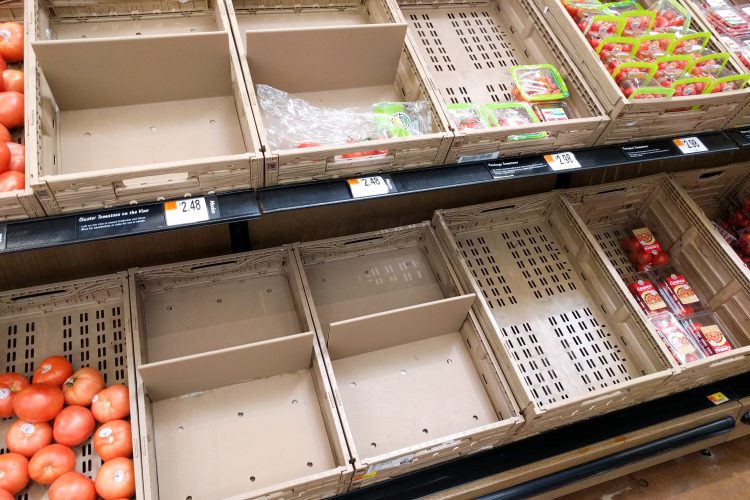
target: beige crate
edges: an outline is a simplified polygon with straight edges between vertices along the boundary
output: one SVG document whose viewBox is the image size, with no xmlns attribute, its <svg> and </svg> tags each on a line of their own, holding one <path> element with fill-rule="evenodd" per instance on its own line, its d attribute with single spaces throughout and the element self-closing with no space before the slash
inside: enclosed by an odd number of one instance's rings
<svg viewBox="0 0 750 500">
<path fill-rule="evenodd" d="M 673 180 L 686 191 L 689 196 L 710 220 L 717 220 L 728 214 L 729 207 L 737 198 L 750 196 L 750 162 L 711 168 L 671 173 Z"/>
<path fill-rule="evenodd" d="M 52 2 L 33 0 L 32 48 L 37 57 L 36 78 L 32 78 L 39 99 L 32 111 L 36 136 L 35 160 L 40 171 L 33 188 L 48 214 L 156 201 L 166 198 L 258 187 L 262 181 L 262 152 L 223 1 L 200 2 L 172 0 L 157 2 Z"/>
<path fill-rule="evenodd" d="M 325 146 L 279 150 L 272 150 L 268 142 L 266 120 L 262 112 L 256 108 L 256 122 L 265 152 L 265 185 L 269 186 L 423 167 L 443 164 L 453 138 L 446 119 L 435 105 L 434 96 L 417 57 L 404 39 L 405 26 L 398 26 L 395 14 L 386 0 L 349 0 L 326 2 L 282 0 L 271 5 L 251 0 L 236 0 L 227 4 L 248 90 L 256 106 L 255 84 L 266 84 L 307 100 L 315 105 L 334 108 L 367 107 L 378 101 L 428 101 L 431 109 L 433 133 L 419 136 L 367 141 L 345 146 Z M 386 149 L 386 155 L 343 158 L 339 155 Z M 260 48 L 246 51 L 248 37 Z"/>
<path fill-rule="evenodd" d="M 447 253 L 464 287 L 481 297 L 477 312 L 502 367 L 509 380 L 527 423 L 524 433 L 532 433 L 558 427 L 657 397 L 675 366 L 664 347 L 655 341 L 652 334 L 636 314 L 637 307 L 611 266 L 595 248 L 580 220 L 559 194 L 555 192 L 480 205 L 436 212 L 434 221 Z"/>
<path fill-rule="evenodd" d="M 42 361 L 49 356 L 64 355 L 76 369 L 92 366 L 103 374 L 107 385 L 124 384 L 130 389 L 132 434 L 137 487 L 141 484 L 140 465 L 140 447 L 137 411 L 127 275 L 120 274 L 22 289 L 0 293 L 0 329 L 4 332 L 3 354 L 0 360 L 0 373 L 15 372 L 31 377 Z M 93 479 L 103 463 L 89 439 L 83 444 L 73 448 L 76 454 L 76 470 Z M 17 498 L 25 500 L 41 500 L 47 498 L 47 487 L 33 482 Z M 4 436 L 14 419 L 0 419 L 0 436 Z"/>
<path fill-rule="evenodd" d="M 733 350 L 682 365 L 679 372 L 667 382 L 671 392 L 709 383 L 750 370 L 750 276 L 741 268 L 738 257 L 719 236 L 697 206 L 682 189 L 665 174 L 634 180 L 566 191 L 566 196 L 572 207 L 585 223 L 597 244 L 597 252 L 614 266 L 620 274 L 635 272 L 634 268 L 620 245 L 628 230 L 639 225 L 649 227 L 670 256 L 672 265 L 685 276 L 698 295 L 705 298 L 711 311 L 725 327 L 735 346 Z M 645 319 L 640 309 L 638 314 Z"/>
<path fill-rule="evenodd" d="M 144 488 L 139 497 L 150 499 L 193 498 L 319 498 L 347 491 L 351 478 L 352 469 L 332 393 L 300 281 L 296 258 L 289 247 L 134 270 L 131 271 L 131 292 L 139 416 L 142 427 Z"/>
<path fill-rule="evenodd" d="M 461 292 L 438 244 L 432 226 L 423 224 L 297 245 L 304 284 L 323 351 L 355 468 L 352 489 L 508 442 L 522 421 L 504 377 L 492 355 L 483 333 L 470 308 L 476 296 Z"/>
<path fill-rule="evenodd" d="M 17 191 L 0 193 L 0 221 L 43 216 L 45 212 L 34 195 L 30 187 L 37 175 L 36 165 L 31 161 L 27 151 L 26 160 L 25 188 Z M 0 6 L 0 22 L 13 21 L 24 23 L 26 34 L 24 42 L 25 48 L 24 54 L 25 64 L 11 63 L 9 67 L 15 69 L 24 68 L 24 96 L 33 96 L 33 86 L 30 86 L 30 79 L 26 73 L 26 69 L 34 67 L 34 55 L 30 47 L 30 42 L 28 34 L 28 25 L 24 17 L 25 13 L 24 5 L 22 1 L 7 2 Z M 26 144 L 26 150 L 31 148 L 27 135 L 30 130 L 30 110 L 33 99 L 25 99 L 25 125 L 23 129 L 12 131 L 12 136 L 17 142 Z"/>
<path fill-rule="evenodd" d="M 409 37 L 420 56 L 438 97 L 443 113 L 449 116 L 446 104 L 472 102 L 478 104 L 512 101 L 510 67 L 515 65 L 549 63 L 554 64 L 562 74 L 569 88 L 570 96 L 566 101 L 577 117 L 567 121 L 479 131 L 455 131 L 456 136 L 445 163 L 455 163 L 462 158 L 491 153 L 496 157 L 539 153 L 592 146 L 610 120 L 581 74 L 562 50 L 559 42 L 547 25 L 530 6 L 528 0 L 496 1 L 445 1 L 425 2 L 405 0 L 399 1 L 401 20 L 409 23 Z M 549 134 L 543 139 L 509 140 L 508 136 L 545 131 Z"/>
<path fill-rule="evenodd" d="M 611 118 L 611 122 L 599 138 L 597 145 L 624 143 L 660 137 L 673 137 L 681 135 L 722 130 L 727 127 L 730 120 L 750 99 L 750 89 L 724 93 L 667 99 L 652 99 L 628 101 L 624 96 L 559 0 L 536 0 L 536 6 L 565 47 L 567 52 L 593 89 L 596 96 Z M 699 19 L 693 19 L 690 27 L 698 31 L 708 31 Z M 730 60 L 728 67 L 739 73 L 743 73 L 745 68 L 736 66 L 734 61 Z M 721 49 L 712 39 L 708 46 L 720 53 Z M 654 0 L 644 0 L 644 5 L 651 5 Z"/>
</svg>

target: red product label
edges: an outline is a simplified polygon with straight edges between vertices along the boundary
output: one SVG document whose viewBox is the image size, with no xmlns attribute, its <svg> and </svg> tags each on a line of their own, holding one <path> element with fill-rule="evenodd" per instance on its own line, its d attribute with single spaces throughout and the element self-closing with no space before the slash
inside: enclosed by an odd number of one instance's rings
<svg viewBox="0 0 750 500">
<path fill-rule="evenodd" d="M 686 305 L 699 302 L 699 299 L 684 277 L 683 275 L 673 274 L 666 277 L 666 282 L 675 299 L 680 303 Z"/>
<path fill-rule="evenodd" d="M 729 341 L 717 325 L 713 324 L 704 325 L 696 321 L 691 321 L 687 323 L 690 330 L 697 338 L 702 340 L 702 344 L 708 348 L 710 353 L 717 354 L 732 350 L 733 348 Z"/>
<path fill-rule="evenodd" d="M 667 309 L 667 305 L 651 282 L 648 280 L 638 280 L 638 281 L 629 285 L 630 290 L 636 298 L 644 312 L 648 314 L 652 314 L 662 312 Z"/>
<path fill-rule="evenodd" d="M 646 227 L 635 229 L 632 232 L 639 242 L 643 249 L 649 252 L 656 251 L 656 253 L 662 252 L 662 249 L 660 245 L 655 239 L 650 229 Z"/>
<path fill-rule="evenodd" d="M 679 324 L 671 319 L 667 320 L 657 321 L 654 324 L 658 332 L 668 345 L 673 354 L 681 364 L 697 360 L 702 356 L 697 353 L 694 347 Z"/>
</svg>

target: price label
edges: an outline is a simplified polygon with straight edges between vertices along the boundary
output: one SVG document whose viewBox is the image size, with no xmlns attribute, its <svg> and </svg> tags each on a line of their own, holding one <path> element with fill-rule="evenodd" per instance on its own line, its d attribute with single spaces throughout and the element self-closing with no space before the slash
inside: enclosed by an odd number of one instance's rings
<svg viewBox="0 0 750 500">
<path fill-rule="evenodd" d="M 195 223 L 209 220 L 209 216 L 207 204 L 204 197 L 198 197 L 196 198 L 189 198 L 173 201 L 166 202 L 164 205 L 166 222 L 167 226 L 174 226 Z"/>
<path fill-rule="evenodd" d="M 717 392 L 706 397 L 713 403 L 713 404 L 718 405 L 722 404 L 726 402 L 731 401 L 730 400 L 726 395 L 721 392 Z"/>
<path fill-rule="evenodd" d="M 7 227 L 6 225 L 0 225 L 0 251 L 4 250 L 6 249 L 6 245 Z"/>
<path fill-rule="evenodd" d="M 678 147 L 682 154 L 689 154 L 708 151 L 708 148 L 703 144 L 701 140 L 696 137 L 684 137 L 684 138 L 673 139 L 674 144 Z"/>
<path fill-rule="evenodd" d="M 548 165 L 555 171 L 581 168 L 582 167 L 572 152 L 565 152 L 543 156 Z"/>
<path fill-rule="evenodd" d="M 347 181 L 349 187 L 353 198 L 358 198 L 374 196 L 388 194 L 390 191 L 389 187 L 385 179 L 381 176 L 370 176 L 368 177 L 364 177 L 349 179 Z"/>
</svg>

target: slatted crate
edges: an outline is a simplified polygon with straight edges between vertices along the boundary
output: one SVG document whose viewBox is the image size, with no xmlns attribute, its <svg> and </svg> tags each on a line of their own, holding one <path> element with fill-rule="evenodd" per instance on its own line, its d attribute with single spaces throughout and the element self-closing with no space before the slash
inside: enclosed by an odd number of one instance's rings
<svg viewBox="0 0 750 500">
<path fill-rule="evenodd" d="M 38 102 L 31 110 L 36 143 L 31 160 L 38 163 L 39 175 L 32 188 L 48 214 L 158 201 L 167 197 L 177 197 L 261 186 L 263 157 L 224 4 L 221 0 L 179 0 L 126 2 L 118 0 L 73 2 L 52 0 L 33 0 L 30 32 L 31 44 L 37 60 L 34 82 Z"/>
<path fill-rule="evenodd" d="M 610 121 L 588 84 L 562 48 L 560 43 L 544 21 L 531 7 L 528 0 L 492 1 L 399 0 L 401 19 L 409 24 L 409 39 L 421 57 L 444 113 L 449 116 L 446 104 L 470 103 L 483 104 L 514 101 L 511 95 L 512 78 L 509 69 L 513 65 L 551 63 L 560 71 L 570 91 L 570 97 L 565 101 L 576 116 L 571 120 L 485 130 L 455 131 L 456 136 L 445 163 L 454 163 L 480 155 L 484 158 L 542 153 L 559 150 L 592 146 Z M 546 132 L 545 138 L 514 140 L 513 135 Z"/>
<path fill-rule="evenodd" d="M 523 434 L 536 433 L 635 404 L 658 396 L 676 366 L 636 313 L 637 306 L 616 276 L 612 267 L 595 248 L 580 220 L 557 192 L 485 204 L 436 212 L 434 222 L 442 242 L 463 286 L 481 298 L 476 309 L 493 349 L 510 383 L 527 423 Z"/>
<path fill-rule="evenodd" d="M 85 367 L 95 368 L 103 374 L 107 386 L 114 384 L 126 384 L 130 390 L 131 418 L 136 481 L 140 485 L 140 452 L 134 370 L 127 277 L 125 273 L 22 289 L 0 293 L 0 330 L 3 336 L 0 372 L 14 372 L 31 377 L 42 361 L 48 357 L 58 355 L 66 356 L 76 370 Z M 73 448 L 76 454 L 76 470 L 93 479 L 103 462 L 95 452 L 90 438 L 83 444 Z M 18 500 L 47 499 L 47 487 L 31 482 L 28 488 L 18 495 Z M 0 419 L 0 436 L 4 437 L 14 419 Z M 8 449 L 0 449 L 0 453 L 6 453 Z"/>
<path fill-rule="evenodd" d="M 28 135 L 30 129 L 30 109 L 33 104 L 33 97 L 34 93 L 26 69 L 34 67 L 34 55 L 30 47 L 30 40 L 28 34 L 29 25 L 25 19 L 24 1 L 13 1 L 0 5 L 0 22 L 13 21 L 24 24 L 25 28 L 24 53 L 25 63 L 9 63 L 9 69 L 24 69 L 24 95 L 29 97 L 24 101 L 25 123 L 23 129 L 11 131 L 13 139 L 17 142 L 27 145 L 26 149 L 30 149 Z M 45 212 L 33 193 L 31 186 L 37 175 L 36 165 L 32 162 L 26 154 L 25 189 L 0 193 L 0 221 L 43 216 Z"/>
<path fill-rule="evenodd" d="M 721 238 L 685 191 L 666 175 L 659 175 L 639 179 L 566 191 L 566 197 L 571 206 L 585 223 L 597 245 L 597 253 L 610 261 L 620 275 L 636 271 L 619 245 L 631 227 L 648 227 L 670 257 L 671 265 L 684 276 L 698 295 L 705 298 L 711 312 L 725 327 L 734 347 L 731 351 L 711 356 L 680 366 L 680 371 L 667 382 L 671 392 L 705 384 L 750 370 L 750 276 L 739 267 L 739 259 Z"/>
<path fill-rule="evenodd" d="M 131 292 L 139 416 L 142 427 L 144 482 L 139 497 L 151 499 L 192 498 L 320 498 L 347 491 L 353 472 L 333 397 L 300 281 L 296 259 L 289 248 L 278 248 L 248 253 L 140 269 L 131 270 Z"/>
<path fill-rule="evenodd" d="M 226 0 L 245 79 L 251 98 L 256 104 L 255 85 L 266 84 L 308 101 L 313 105 L 338 109 L 352 107 L 368 108 L 374 103 L 384 101 L 428 101 L 433 133 L 418 136 L 368 140 L 352 144 L 285 149 L 272 148 L 269 143 L 267 117 L 256 107 L 256 123 L 265 151 L 265 185 L 270 186 L 437 165 L 443 165 L 453 138 L 447 120 L 435 103 L 434 95 L 418 59 L 405 39 L 406 26 L 399 22 L 387 0 L 347 0 L 328 2 L 283 0 L 269 4 L 252 0 Z M 346 157 L 353 154 L 373 151 L 387 151 L 380 155 Z M 309 142 L 321 142 L 315 137 L 310 137 Z"/>
<path fill-rule="evenodd" d="M 355 470 L 352 485 L 353 489 L 507 442 L 522 422 L 504 377 L 490 351 L 481 328 L 470 310 L 475 294 L 463 294 L 439 247 L 432 226 L 423 224 L 297 245 L 303 281 L 323 351 Z"/>
<path fill-rule="evenodd" d="M 594 90 L 596 96 L 612 120 L 597 141 L 597 145 L 624 143 L 661 137 L 669 137 L 721 130 L 728 127 L 731 120 L 750 100 L 750 88 L 730 92 L 674 98 L 645 99 L 630 101 L 626 99 L 564 7 L 560 0 L 537 0 L 535 7 L 545 19 L 564 46 L 566 51 Z M 708 31 L 707 27 L 698 19 L 693 18 L 690 27 L 697 31 Z M 730 60 L 727 67 L 738 73 L 745 73 L 744 68 Z M 706 47 L 721 53 L 722 47 L 712 39 Z M 647 7 L 653 4 L 655 0 L 644 0 L 643 4 Z"/>
</svg>

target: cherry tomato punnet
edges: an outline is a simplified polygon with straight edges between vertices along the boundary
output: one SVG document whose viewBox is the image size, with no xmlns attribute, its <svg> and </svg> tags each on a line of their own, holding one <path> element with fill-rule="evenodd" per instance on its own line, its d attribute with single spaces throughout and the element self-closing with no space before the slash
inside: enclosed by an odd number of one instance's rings
<svg viewBox="0 0 750 500">
<path fill-rule="evenodd" d="M 28 467 L 28 474 L 31 479 L 41 484 L 52 484 L 59 477 L 65 473 L 74 470 L 75 466 L 75 454 L 71 448 L 60 444 L 52 444 L 43 448 L 36 453 L 29 462 Z"/>
<path fill-rule="evenodd" d="M 45 383 L 60 387 L 74 372 L 72 365 L 67 359 L 62 356 L 53 356 L 42 361 L 32 377 L 32 383 Z"/>
<path fill-rule="evenodd" d="M 92 400 L 91 410 L 96 420 L 102 423 L 106 423 L 112 420 L 116 420 L 123 419 L 130 414 L 130 409 L 129 392 L 127 387 L 121 384 L 117 384 L 106 388 L 99 392 Z"/>
<path fill-rule="evenodd" d="M 10 154 L 9 170 L 24 173 L 25 171 L 25 144 L 19 144 L 11 141 L 6 143 L 7 147 L 9 148 Z"/>
<path fill-rule="evenodd" d="M 15 91 L 4 91 L 0 93 L 0 123 L 9 129 L 17 128 L 24 125 L 24 95 Z"/>
<path fill-rule="evenodd" d="M 27 378 L 16 373 L 5 373 L 0 375 L 0 418 L 6 418 L 14 416 L 13 401 L 16 393 L 30 384 Z"/>
<path fill-rule="evenodd" d="M 14 22 L 5 22 L 0 25 L 0 54 L 4 60 L 12 62 L 19 62 L 24 60 L 24 27 L 20 23 Z"/>
<path fill-rule="evenodd" d="M 80 406 L 74 405 L 65 407 L 55 418 L 53 426 L 53 435 L 56 442 L 71 447 L 80 445 L 91 436 L 96 426 L 95 418 L 87 408 Z"/>
<path fill-rule="evenodd" d="M 15 453 L 7 453 L 0 455 L 0 489 L 4 489 L 13 494 L 17 494 L 26 487 L 29 481 L 28 467 L 29 461 L 22 455 Z"/>
<path fill-rule="evenodd" d="M 131 424 L 124 420 L 113 420 L 99 427 L 94 434 L 93 443 L 95 449 L 100 458 L 106 462 L 115 458 L 129 458 L 133 453 Z"/>
<path fill-rule="evenodd" d="M 48 422 L 31 423 L 20 419 L 13 422 L 7 432 L 5 438 L 8 449 L 12 452 L 20 454 L 28 458 L 30 458 L 40 449 L 52 443 L 53 436 L 52 427 Z"/>
<path fill-rule="evenodd" d="M 54 419 L 64 406 L 64 397 L 61 390 L 57 387 L 47 384 L 37 384 L 34 383 L 24 388 L 16 394 L 13 403 L 14 412 L 18 417 L 31 423 L 44 422 Z"/>
<path fill-rule="evenodd" d="M 134 466 L 132 460 L 125 458 L 116 458 L 103 464 L 96 476 L 95 484 L 97 493 L 105 500 L 115 500 L 121 498 L 130 498 L 135 495 L 135 489 Z"/>
<path fill-rule="evenodd" d="M 22 172 L 10 171 L 0 173 L 0 192 L 8 192 L 25 188 L 25 174 Z"/>
<path fill-rule="evenodd" d="M 53 482 L 48 492 L 49 500 L 96 500 L 96 494 L 94 481 L 78 472 L 72 471 L 62 475 Z"/>
<path fill-rule="evenodd" d="M 89 406 L 93 397 L 103 389 L 105 385 L 104 379 L 101 373 L 94 368 L 87 367 L 78 370 L 64 382 L 63 388 L 66 404 L 71 405 Z"/>
</svg>

